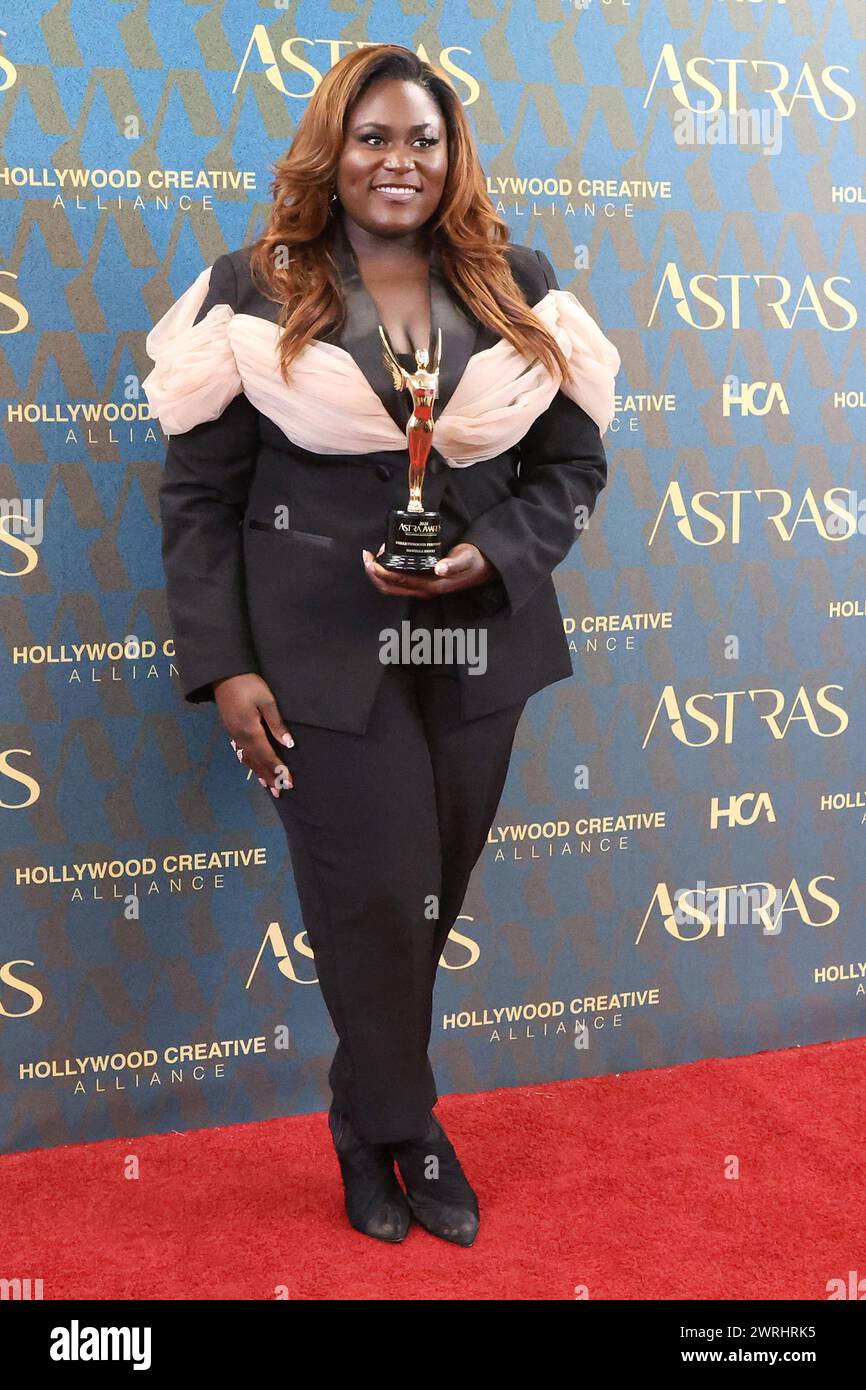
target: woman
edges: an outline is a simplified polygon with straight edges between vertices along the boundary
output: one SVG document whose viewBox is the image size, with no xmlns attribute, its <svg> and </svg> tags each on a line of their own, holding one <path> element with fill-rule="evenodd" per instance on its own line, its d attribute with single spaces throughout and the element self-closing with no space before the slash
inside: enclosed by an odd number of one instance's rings
<svg viewBox="0 0 866 1390">
<path fill-rule="evenodd" d="M 478 1201 L 433 1110 L 437 1095 L 428 1055 L 435 971 L 499 802 L 518 721 L 529 694 L 572 673 L 551 573 L 573 543 L 607 479 L 601 436 L 611 419 L 618 353 L 574 297 L 560 288 L 545 254 L 508 244 L 508 229 L 492 209 L 461 104 L 446 77 L 401 46 L 375 44 L 343 57 L 320 83 L 276 172 L 269 224 L 257 243 L 217 258 L 150 331 L 146 348 L 156 364 L 144 386 L 169 440 L 160 498 L 167 597 L 183 694 L 191 702 L 213 699 L 239 758 L 269 791 L 285 828 L 299 899 L 325 1002 L 340 1041 L 328 1075 L 333 1095 L 329 1121 L 353 1227 L 380 1240 L 403 1240 L 411 1217 L 442 1238 L 471 1245 L 478 1228 Z M 433 575 L 398 574 L 377 562 L 389 510 L 407 506 L 409 392 L 398 392 L 383 355 L 380 323 L 401 366 L 414 370 L 416 348 L 442 347 L 423 505 L 442 514 L 443 553 Z M 387 659 L 407 619 L 411 636 L 456 634 L 480 660 L 451 661 L 442 647 L 426 665 Z"/>
</svg>

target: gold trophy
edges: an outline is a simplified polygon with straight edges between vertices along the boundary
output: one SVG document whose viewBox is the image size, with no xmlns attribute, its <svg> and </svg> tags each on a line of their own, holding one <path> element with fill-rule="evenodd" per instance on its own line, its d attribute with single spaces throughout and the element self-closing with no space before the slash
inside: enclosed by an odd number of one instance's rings
<svg viewBox="0 0 866 1390">
<path fill-rule="evenodd" d="M 438 378 L 441 359 L 441 328 L 438 329 L 433 363 L 428 366 L 428 349 L 415 349 L 416 371 L 410 372 L 401 366 L 389 343 L 383 326 L 379 323 L 379 332 L 384 348 L 383 356 L 397 390 L 409 389 L 413 408 L 406 429 L 409 458 L 409 500 L 406 509 L 394 509 L 388 514 L 385 547 L 377 562 L 389 570 L 415 574 L 430 574 L 441 555 L 441 517 L 439 512 L 425 510 L 422 499 L 423 482 L 432 442 L 433 427 L 432 410 L 438 388 Z"/>
</svg>

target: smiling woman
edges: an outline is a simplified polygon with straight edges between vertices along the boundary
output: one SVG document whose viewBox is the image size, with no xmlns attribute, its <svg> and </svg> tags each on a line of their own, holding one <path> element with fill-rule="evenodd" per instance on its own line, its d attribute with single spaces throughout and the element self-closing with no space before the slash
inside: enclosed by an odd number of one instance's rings
<svg viewBox="0 0 866 1390">
<path fill-rule="evenodd" d="M 438 1096 L 428 1053 L 436 968 L 497 810 L 518 723 L 529 695 L 572 674 L 570 655 L 551 574 L 577 540 L 608 477 L 602 434 L 611 420 L 618 353 L 541 252 L 514 245 L 491 203 L 463 109 L 446 76 L 399 45 L 370 45 L 338 61 L 311 97 L 290 150 L 276 167 L 269 224 L 255 243 L 219 257 L 198 275 L 147 336 L 155 367 L 143 386 L 170 439 L 160 499 L 168 603 L 184 697 L 215 702 L 235 754 L 269 792 L 286 833 L 297 893 L 323 996 L 339 1040 L 328 1075 L 334 1099 L 328 1116 L 352 1226 L 383 1241 L 403 1240 L 411 1217 L 445 1240 L 470 1245 L 480 1227 L 477 1198 L 432 1110 Z M 424 501 L 442 516 L 443 557 L 432 576 L 390 572 L 373 559 L 388 511 L 406 503 L 409 405 L 383 357 L 380 324 L 398 356 L 442 342 Z M 403 661 L 383 647 L 382 631 L 404 632 L 404 622 L 424 640 L 406 640 Z"/>
<path fill-rule="evenodd" d="M 389 340 L 397 352 L 412 353 L 419 347 L 432 351 L 428 280 L 429 238 L 419 230 L 433 217 L 444 193 L 448 170 L 448 142 L 444 119 L 430 93 L 412 81 L 385 78 L 372 85 L 357 101 L 347 123 L 346 139 L 337 165 L 336 190 L 343 212 L 344 225 L 365 282 L 376 303 Z"/>
</svg>

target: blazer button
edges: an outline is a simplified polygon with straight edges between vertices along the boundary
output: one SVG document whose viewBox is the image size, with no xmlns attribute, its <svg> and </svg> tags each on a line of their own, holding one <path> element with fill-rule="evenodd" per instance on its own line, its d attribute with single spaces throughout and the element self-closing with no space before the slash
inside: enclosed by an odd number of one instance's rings
<svg viewBox="0 0 866 1390">
<path fill-rule="evenodd" d="M 380 480 L 387 482 L 391 480 L 391 470 L 386 464 L 382 463 L 376 465 L 376 473 Z"/>
</svg>

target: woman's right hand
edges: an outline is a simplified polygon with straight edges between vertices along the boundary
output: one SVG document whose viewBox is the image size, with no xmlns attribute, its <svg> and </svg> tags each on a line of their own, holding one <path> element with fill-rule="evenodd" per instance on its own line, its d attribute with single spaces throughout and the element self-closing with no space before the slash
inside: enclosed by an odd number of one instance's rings
<svg viewBox="0 0 866 1390">
<path fill-rule="evenodd" d="M 256 673 L 244 673 L 213 682 L 213 693 L 223 725 L 228 732 L 239 760 L 252 770 L 262 785 L 267 786 L 274 797 L 279 796 L 281 789 L 293 787 L 292 775 L 286 765 L 276 761 L 276 755 L 268 740 L 266 727 L 277 741 L 288 747 L 294 747 L 294 739 L 283 721 L 274 697 L 267 683 Z"/>
</svg>

